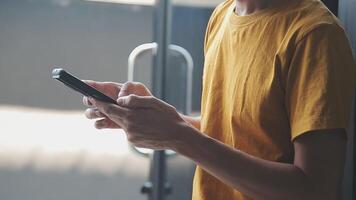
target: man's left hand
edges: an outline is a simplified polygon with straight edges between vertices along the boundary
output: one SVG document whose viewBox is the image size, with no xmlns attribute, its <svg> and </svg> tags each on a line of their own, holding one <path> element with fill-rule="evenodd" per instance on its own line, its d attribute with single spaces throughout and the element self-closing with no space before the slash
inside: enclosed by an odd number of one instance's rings
<svg viewBox="0 0 356 200">
<path fill-rule="evenodd" d="M 125 130 L 128 139 L 134 146 L 159 150 L 160 149 L 174 149 L 175 145 L 181 144 L 185 138 L 183 135 L 187 132 L 186 129 L 193 129 L 178 113 L 174 107 L 152 96 L 146 96 L 128 95 L 117 99 L 118 105 L 103 102 L 90 98 L 90 102 L 101 112 L 122 128 Z"/>
</svg>

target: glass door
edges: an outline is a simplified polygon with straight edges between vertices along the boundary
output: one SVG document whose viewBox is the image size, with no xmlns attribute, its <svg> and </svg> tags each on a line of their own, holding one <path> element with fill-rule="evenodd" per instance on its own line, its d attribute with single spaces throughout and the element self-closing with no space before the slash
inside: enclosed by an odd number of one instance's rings
<svg viewBox="0 0 356 200">
<path fill-rule="evenodd" d="M 176 45 L 185 49 L 190 55 L 193 65 L 193 70 L 189 71 L 188 63 L 185 61 L 184 56 L 172 51 L 168 55 L 168 62 L 164 77 L 164 88 L 165 100 L 171 104 L 175 105 L 180 111 L 187 114 L 196 116 L 200 115 L 200 107 L 202 80 L 203 62 L 204 64 L 203 46 L 206 27 L 211 14 L 216 6 L 223 1 L 219 0 L 171 0 L 171 22 L 169 34 L 170 44 Z M 173 193 L 165 198 L 168 200 L 179 199 L 191 199 L 192 183 L 195 167 L 194 163 L 183 157 L 178 155 L 167 159 L 167 179 L 172 186 Z M 178 177 L 176 171 L 183 171 L 184 168 L 185 173 Z M 193 80 L 190 84 L 189 81 L 190 78 Z M 182 182 L 186 182 L 183 186 Z"/>
<path fill-rule="evenodd" d="M 154 43 L 142 45 L 138 48 L 140 52 L 153 50 L 154 56 L 152 80 L 152 90 L 155 95 L 165 101 L 175 106 L 180 112 L 190 115 L 199 115 L 200 110 L 201 80 L 204 59 L 203 52 L 203 44 L 206 26 L 214 7 L 221 1 L 217 0 L 196 1 L 178 0 L 173 1 L 167 0 L 156 0 L 156 8 L 154 24 Z M 149 179 L 144 186 L 142 191 L 148 194 L 149 200 L 178 199 L 191 199 L 192 179 L 195 167 L 193 163 L 187 159 L 173 153 L 165 151 L 150 152 L 151 164 Z M 141 53 L 135 52 L 133 57 L 137 56 Z"/>
<path fill-rule="evenodd" d="M 16 190 L 6 187 L 0 188 L 1 197 L 5 199 L 56 199 L 98 199 L 98 193 L 101 199 L 124 199 L 179 200 L 190 199 L 191 187 L 194 165 L 188 160 L 171 152 L 159 151 L 147 154 L 150 159 L 141 157 L 132 152 L 123 133 L 116 130 L 97 131 L 92 127 L 92 123 L 84 118 L 81 96 L 68 90 L 50 78 L 50 72 L 55 67 L 62 67 L 83 79 L 122 82 L 133 80 L 142 82 L 149 86 L 155 95 L 173 105 L 184 114 L 199 114 L 200 106 L 201 80 L 203 61 L 203 45 L 205 28 L 213 8 L 221 0 L 36 0 L 0 0 L 0 113 L 3 121 L 0 131 L 0 180 L 8 180 L 3 185 L 16 185 Z M 58 121 L 62 124 L 62 128 L 56 128 Z"/>
</svg>

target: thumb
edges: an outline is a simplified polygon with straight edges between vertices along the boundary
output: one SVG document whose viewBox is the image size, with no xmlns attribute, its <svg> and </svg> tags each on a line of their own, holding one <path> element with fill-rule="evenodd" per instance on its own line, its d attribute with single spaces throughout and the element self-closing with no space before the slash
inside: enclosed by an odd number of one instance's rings
<svg viewBox="0 0 356 200">
<path fill-rule="evenodd" d="M 126 114 L 127 111 L 128 110 L 117 105 L 110 103 L 108 103 L 93 99 L 91 96 L 89 99 L 90 101 L 93 105 L 95 107 L 102 113 L 104 114 L 111 119 L 112 119 L 113 116 L 119 118 L 120 118 Z"/>
<path fill-rule="evenodd" d="M 131 94 L 127 96 L 119 97 L 117 100 L 117 104 L 120 106 L 130 108 L 152 108 L 154 103 L 153 97 L 151 96 L 139 96 L 137 95 Z"/>
</svg>

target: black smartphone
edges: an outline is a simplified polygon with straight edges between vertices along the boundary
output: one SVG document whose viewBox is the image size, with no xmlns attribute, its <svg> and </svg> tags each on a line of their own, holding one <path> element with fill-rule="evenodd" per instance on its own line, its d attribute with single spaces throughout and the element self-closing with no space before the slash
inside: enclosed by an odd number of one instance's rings
<svg viewBox="0 0 356 200">
<path fill-rule="evenodd" d="M 80 80 L 64 70 L 65 69 L 59 68 L 55 68 L 52 72 L 52 78 L 60 81 L 70 88 L 84 95 L 101 101 L 110 103 L 117 104 L 117 102 L 108 96 Z"/>
</svg>

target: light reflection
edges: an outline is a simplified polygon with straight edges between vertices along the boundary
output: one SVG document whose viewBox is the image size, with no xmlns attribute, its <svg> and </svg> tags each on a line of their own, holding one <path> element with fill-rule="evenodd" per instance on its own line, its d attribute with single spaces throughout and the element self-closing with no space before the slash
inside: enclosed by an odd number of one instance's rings
<svg viewBox="0 0 356 200">
<path fill-rule="evenodd" d="M 125 169 L 124 165 L 130 162 L 146 162 L 132 152 L 128 146 L 125 134 L 122 130 L 96 130 L 93 126 L 93 121 L 88 120 L 84 117 L 83 112 L 48 110 L 0 106 L 0 116 L 1 120 L 0 135 L 0 167 L 6 167 L 18 169 L 28 166 L 38 170 L 67 170 L 74 167 L 79 169 L 83 172 L 98 171 L 107 174 L 115 173 L 116 171 Z M 137 173 L 143 169 L 128 169 L 127 173 Z M 139 164 L 135 166 L 143 166 Z"/>
</svg>

